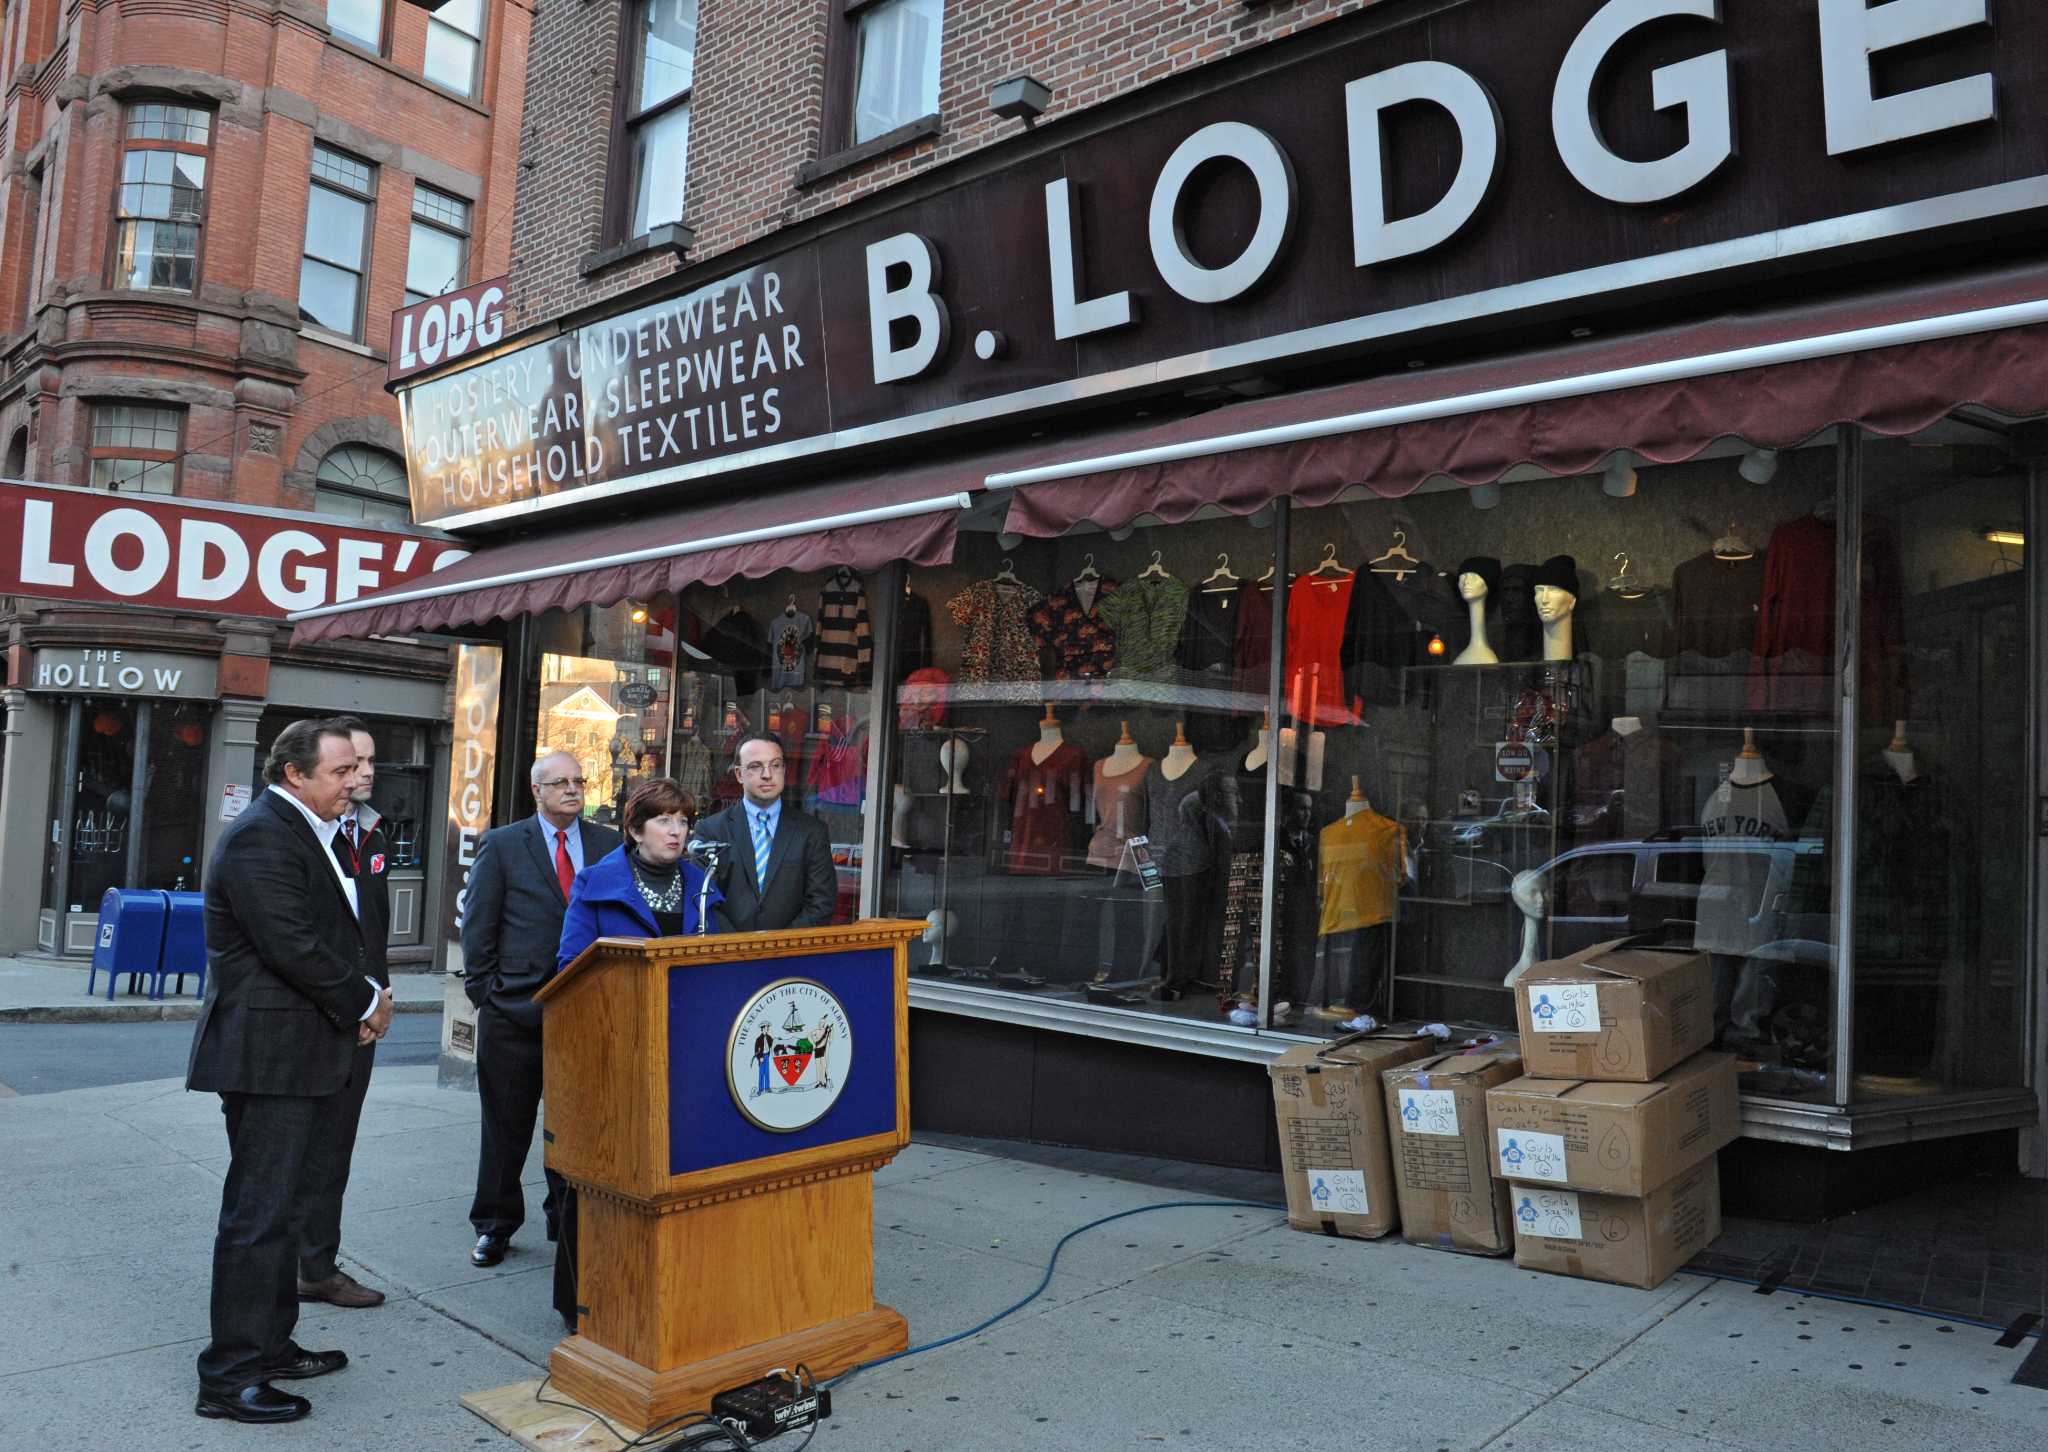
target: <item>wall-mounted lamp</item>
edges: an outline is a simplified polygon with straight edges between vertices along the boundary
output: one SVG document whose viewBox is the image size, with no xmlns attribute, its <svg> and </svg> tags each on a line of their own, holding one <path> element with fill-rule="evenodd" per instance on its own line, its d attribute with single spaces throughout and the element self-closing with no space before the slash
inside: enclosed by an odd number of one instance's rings
<svg viewBox="0 0 2048 1452">
<path fill-rule="evenodd" d="M 1005 80 L 992 87 L 989 98 L 990 108 L 994 113 L 1007 119 L 1021 119 L 1029 128 L 1049 106 L 1052 96 L 1051 88 L 1029 75 L 1020 75 Z"/>
<path fill-rule="evenodd" d="M 1778 450 L 1758 447 L 1747 450 L 1738 466 L 1738 476 L 1751 483 L 1759 485 L 1768 484 L 1774 479 L 1779 467 Z"/>
<path fill-rule="evenodd" d="M 646 606 L 636 603 L 630 606 L 629 617 L 632 622 L 637 624 L 646 622 L 648 614 Z"/>
<path fill-rule="evenodd" d="M 1996 528 L 1983 530 L 1983 538 L 1990 543 L 2003 546 L 2023 547 L 2027 541 L 2023 531 Z"/>
<path fill-rule="evenodd" d="M 1631 498 L 1636 494 L 1638 486 L 1638 476 L 1631 460 L 1632 456 L 1628 450 L 1621 450 L 1611 455 L 1603 472 L 1602 483 L 1603 493 L 1612 498 Z"/>
</svg>

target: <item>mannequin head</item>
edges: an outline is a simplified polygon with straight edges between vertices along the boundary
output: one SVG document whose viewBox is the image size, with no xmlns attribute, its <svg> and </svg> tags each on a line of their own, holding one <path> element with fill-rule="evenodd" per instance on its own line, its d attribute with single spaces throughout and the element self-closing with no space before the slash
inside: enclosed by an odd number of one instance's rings
<svg viewBox="0 0 2048 1452">
<path fill-rule="evenodd" d="M 1547 624 L 1553 623 L 1571 614 L 1576 604 L 1576 596 L 1571 592 L 1553 585 L 1538 584 L 1533 591 L 1537 613 L 1540 619 Z"/>
<path fill-rule="evenodd" d="M 1499 560 L 1491 557 L 1472 557 L 1461 563 L 1457 573 L 1457 583 L 1461 597 L 1468 601 L 1481 599 L 1499 590 L 1502 576 L 1502 568 Z"/>
<path fill-rule="evenodd" d="M 1463 573 L 1458 576 L 1457 584 L 1460 596 L 1467 601 L 1484 598 L 1488 592 L 1488 587 L 1484 578 L 1476 573 Z"/>
</svg>

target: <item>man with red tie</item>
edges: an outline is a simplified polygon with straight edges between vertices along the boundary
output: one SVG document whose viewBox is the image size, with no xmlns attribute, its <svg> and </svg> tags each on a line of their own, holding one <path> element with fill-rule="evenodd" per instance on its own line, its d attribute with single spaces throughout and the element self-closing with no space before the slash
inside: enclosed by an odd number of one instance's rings
<svg viewBox="0 0 2048 1452">
<path fill-rule="evenodd" d="M 476 1193 L 469 1217 L 478 1236 L 469 1258 L 482 1268 L 500 1263 L 526 1213 L 521 1177 L 543 1092 L 541 1011 L 531 997 L 553 975 L 570 889 L 578 873 L 620 845 L 617 831 L 582 820 L 586 783 L 580 762 L 564 751 L 537 760 L 529 774 L 536 815 L 490 832 L 482 840 L 462 908 L 461 939 L 466 994 L 478 1010 L 477 1084 L 482 1114 L 482 1133 Z M 551 1240 L 562 1184 L 551 1170 L 544 1205 Z"/>
<path fill-rule="evenodd" d="M 309 1193 L 294 1206 L 294 1227 L 300 1249 L 296 1292 L 301 1301 L 319 1301 L 345 1308 L 369 1308 L 384 1302 L 384 1294 L 355 1280 L 337 1264 L 343 1201 L 367 1085 L 374 1063 L 376 1044 L 373 1039 L 359 1043 L 332 1137 L 321 1140 L 309 1153 L 307 1170 Z M 348 733 L 356 756 L 355 773 L 332 842 L 332 851 L 346 876 L 356 883 L 366 969 L 380 986 L 388 988 L 387 940 L 389 928 L 388 843 L 377 812 L 368 804 L 374 787 L 374 741 L 364 721 L 347 715 L 327 721 L 326 728 Z"/>
</svg>

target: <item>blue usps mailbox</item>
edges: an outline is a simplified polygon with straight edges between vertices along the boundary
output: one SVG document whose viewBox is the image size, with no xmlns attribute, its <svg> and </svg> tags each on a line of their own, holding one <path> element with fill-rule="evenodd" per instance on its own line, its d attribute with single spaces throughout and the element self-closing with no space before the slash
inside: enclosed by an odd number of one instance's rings
<svg viewBox="0 0 2048 1452">
<path fill-rule="evenodd" d="M 161 957 L 169 912 L 168 894 L 161 890 L 108 888 L 101 898 L 88 983 L 88 996 L 93 993 L 96 976 L 103 971 L 108 975 L 107 997 L 111 1002 L 119 974 L 130 974 L 130 992 L 134 991 L 136 976 L 156 977 Z"/>
<path fill-rule="evenodd" d="M 164 979 L 176 976 L 176 993 L 184 993 L 184 977 L 188 974 L 196 975 L 195 996 L 204 996 L 207 961 L 204 921 L 204 894 L 199 892 L 171 891 L 166 894 L 169 912 L 157 980 L 151 996 L 162 997 Z"/>
</svg>

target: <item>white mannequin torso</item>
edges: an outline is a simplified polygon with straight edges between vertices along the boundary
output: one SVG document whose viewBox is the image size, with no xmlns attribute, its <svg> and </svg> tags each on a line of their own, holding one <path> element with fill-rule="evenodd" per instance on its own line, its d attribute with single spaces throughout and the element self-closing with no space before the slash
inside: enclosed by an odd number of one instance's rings
<svg viewBox="0 0 2048 1452">
<path fill-rule="evenodd" d="M 1041 765 L 1065 743 L 1061 726 L 1056 722 L 1041 724 L 1039 740 L 1031 747 L 1031 759 L 1035 765 Z"/>
<path fill-rule="evenodd" d="M 1180 779 L 1196 762 L 1198 758 L 1192 747 L 1182 740 L 1171 745 L 1161 763 L 1160 770 L 1165 779 L 1171 781 Z"/>
</svg>

